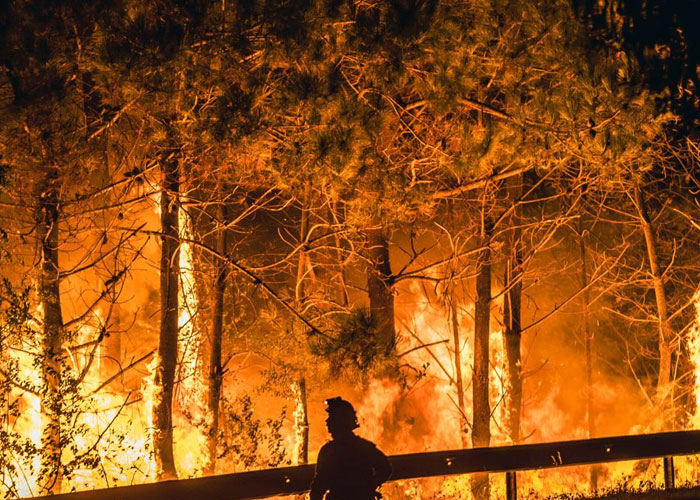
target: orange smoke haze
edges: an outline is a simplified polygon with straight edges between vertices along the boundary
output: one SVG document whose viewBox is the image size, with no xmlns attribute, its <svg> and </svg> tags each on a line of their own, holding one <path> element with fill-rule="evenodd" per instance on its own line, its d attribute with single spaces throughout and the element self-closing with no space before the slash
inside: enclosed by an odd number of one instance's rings
<svg viewBox="0 0 700 500">
<path fill-rule="evenodd" d="M 455 383 L 454 346 L 448 311 L 430 287 L 419 281 L 406 280 L 396 287 L 397 350 L 408 375 L 404 382 L 378 376 L 358 385 L 328 377 L 309 389 L 310 459 L 313 463 L 318 450 L 327 438 L 323 400 L 340 393 L 357 407 L 361 435 L 377 443 L 388 454 L 461 448 L 460 419 Z M 90 369 L 81 390 L 90 408 L 79 417 L 90 431 L 76 446 L 79 452 L 96 443 L 101 459 L 99 469 L 77 470 L 71 487 L 80 489 L 150 482 L 155 478 L 150 441 L 153 387 L 154 350 L 157 338 L 157 238 L 146 235 L 133 245 L 144 244 L 142 256 L 131 269 L 108 328 L 114 332 L 99 346 L 98 361 Z M 525 332 L 522 343 L 523 399 L 521 434 L 525 443 L 586 438 L 587 434 L 583 349 L 578 315 L 575 302 Z M 198 349 L 208 334 L 196 317 L 200 299 L 194 281 L 191 247 L 181 246 L 180 265 L 182 276 L 180 366 L 174 414 L 175 459 L 181 478 L 202 474 L 205 443 L 200 423 L 208 417 L 203 412 L 202 360 Z M 594 392 L 595 426 L 598 436 L 648 432 L 651 421 L 642 391 L 635 380 L 600 360 L 605 356 L 594 357 Z M 263 422 L 279 415 L 284 407 L 288 410 L 280 435 L 289 460 L 294 447 L 293 402 L 284 396 L 258 392 L 270 361 L 258 353 L 249 352 L 234 356 L 228 365 L 223 394 L 232 401 L 248 393 L 253 399 L 253 414 Z M 492 302 L 491 355 L 491 445 L 509 444 L 504 425 L 505 357 L 500 319 L 503 298 Z M 543 497 L 560 493 L 590 491 L 590 468 L 576 467 L 554 471 L 519 473 L 519 487 Z M 451 477 L 404 482 L 384 487 L 390 498 L 469 498 L 469 477 Z M 474 300 L 463 292 L 457 305 L 466 416 L 471 422 Z M 621 463 L 598 466 L 599 488 L 661 483 L 659 464 Z M 550 278 L 528 288 L 527 295 L 538 299 L 525 301 L 523 311 L 524 324 L 535 321 L 555 308 L 556 301 L 575 292 L 577 284 Z M 65 315 L 76 315 L 94 296 L 105 277 L 95 273 L 64 281 Z M 16 397 L 22 397 L 24 411 L 13 427 L 39 445 L 41 421 L 38 398 L 13 390 Z M 39 463 L 22 463 L 18 490 L 22 496 L 35 495 Z M 87 342 L 105 325 L 107 311 L 98 307 L 79 332 Z M 700 335 L 697 327 L 690 335 L 689 351 L 695 366 L 696 382 L 700 379 Z M 693 458 L 676 461 L 679 481 L 698 480 Z M 40 381 L 29 357 L 14 353 L 26 379 L 38 385 Z M 157 229 L 157 209 L 148 201 L 137 214 L 147 222 L 146 229 Z M 229 458 L 222 461 L 217 472 L 241 471 L 246 467 Z M 102 387 L 115 371 L 140 359 L 131 369 Z M 503 496 L 503 479 L 493 476 L 493 493 Z M 599 353 L 607 347 L 602 331 L 593 347 Z M 70 361 L 79 372 L 87 361 L 76 354 Z M 181 218 L 182 231 L 188 231 L 187 219 Z M 700 424 L 697 413 L 691 421 L 694 427 Z M 695 387 L 695 398 L 700 402 L 700 388 Z"/>
</svg>

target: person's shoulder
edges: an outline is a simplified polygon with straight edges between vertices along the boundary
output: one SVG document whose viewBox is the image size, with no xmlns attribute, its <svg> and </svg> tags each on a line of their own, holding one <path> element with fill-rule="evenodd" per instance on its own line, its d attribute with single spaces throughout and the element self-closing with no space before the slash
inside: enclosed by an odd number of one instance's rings
<svg viewBox="0 0 700 500">
<path fill-rule="evenodd" d="M 355 435 L 356 441 L 356 443 L 360 446 L 364 448 L 373 449 L 378 449 L 377 445 L 371 441 L 362 437 Z"/>
<path fill-rule="evenodd" d="M 330 440 L 331 441 L 326 441 L 326 443 L 322 445 L 320 449 L 319 450 L 319 454 L 326 452 L 326 453 L 331 450 L 335 447 L 335 445 L 334 441 Z"/>
<path fill-rule="evenodd" d="M 337 449 L 337 444 L 335 441 L 331 440 L 325 443 L 319 450 L 318 456 L 320 457 L 327 456 L 334 453 L 333 452 Z"/>
<path fill-rule="evenodd" d="M 358 436 L 357 439 L 356 449 L 361 450 L 363 454 L 365 454 L 376 457 L 379 459 L 382 457 L 386 460 L 386 454 L 373 442 Z"/>
</svg>

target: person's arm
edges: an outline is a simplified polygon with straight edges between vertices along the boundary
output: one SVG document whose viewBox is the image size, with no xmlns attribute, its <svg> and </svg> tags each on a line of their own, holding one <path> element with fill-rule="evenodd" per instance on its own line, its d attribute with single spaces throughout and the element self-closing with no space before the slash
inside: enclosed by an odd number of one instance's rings
<svg viewBox="0 0 700 500">
<path fill-rule="evenodd" d="M 386 455 L 375 446 L 374 449 L 375 451 L 373 459 L 373 467 L 374 471 L 373 480 L 375 489 L 382 485 L 382 484 L 388 480 L 391 474 L 392 470 L 390 463 Z"/>
<path fill-rule="evenodd" d="M 319 453 L 315 470 L 315 475 L 311 485 L 309 500 L 322 500 L 328 490 L 328 484 L 326 468 L 325 464 L 326 460 L 326 453 L 324 453 L 324 448 L 322 448 Z"/>
</svg>

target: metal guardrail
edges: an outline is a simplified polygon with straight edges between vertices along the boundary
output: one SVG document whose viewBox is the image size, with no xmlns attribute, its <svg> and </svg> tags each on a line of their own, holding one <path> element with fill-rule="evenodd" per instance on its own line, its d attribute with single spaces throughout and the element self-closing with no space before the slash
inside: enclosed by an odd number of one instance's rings
<svg viewBox="0 0 700 500">
<path fill-rule="evenodd" d="M 506 473 L 507 499 L 517 499 L 516 471 L 542 469 L 640 459 L 663 458 L 666 488 L 674 488 L 673 456 L 700 454 L 700 431 L 681 431 L 643 435 L 613 437 L 523 445 L 465 449 L 389 456 L 393 471 L 389 481 L 480 472 Z M 314 472 L 314 464 L 206 477 L 69 493 L 40 498 L 55 500 L 242 500 L 308 492 Z"/>
</svg>

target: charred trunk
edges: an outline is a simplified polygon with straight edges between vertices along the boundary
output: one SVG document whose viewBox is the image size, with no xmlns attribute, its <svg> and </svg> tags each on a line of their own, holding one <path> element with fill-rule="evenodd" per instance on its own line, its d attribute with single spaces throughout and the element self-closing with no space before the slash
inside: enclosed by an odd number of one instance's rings
<svg viewBox="0 0 700 500">
<path fill-rule="evenodd" d="M 45 390 L 42 395 L 41 408 L 43 419 L 41 444 L 43 491 L 52 494 L 60 492 L 62 473 L 61 458 L 62 452 L 61 431 L 62 396 L 60 386 L 62 373 L 61 366 L 62 335 L 63 325 L 59 284 L 59 232 L 58 191 L 53 176 L 49 176 L 47 183 L 42 187 L 39 197 L 37 220 L 37 236 L 39 241 L 41 261 L 39 284 L 39 302 L 43 310 L 42 345 L 42 373 Z"/>
<path fill-rule="evenodd" d="M 313 268 L 307 250 L 307 240 L 309 229 L 309 217 L 311 190 L 311 185 L 307 182 L 305 185 L 300 216 L 299 237 L 299 242 L 300 248 L 298 253 L 297 272 L 295 286 L 295 301 L 298 308 L 303 307 L 307 295 L 306 290 L 306 277 L 313 277 Z"/>
<path fill-rule="evenodd" d="M 454 346 L 455 378 L 455 382 L 457 393 L 457 402 L 460 415 L 460 438 L 463 449 L 468 447 L 468 426 L 465 403 L 464 387 L 461 360 L 461 344 L 460 333 L 457 309 L 455 302 L 454 292 L 449 299 L 451 324 L 453 336 Z"/>
<path fill-rule="evenodd" d="M 350 302 L 347 289 L 346 270 L 346 260 L 343 255 L 342 242 L 340 234 L 336 231 L 334 231 L 334 239 L 336 247 L 335 255 L 337 264 L 338 284 L 336 288 L 337 300 L 340 305 L 344 307 L 348 306 Z M 330 218 L 336 226 L 341 226 L 340 218 L 338 214 L 338 209 L 337 205 L 333 200 L 329 200 L 329 212 Z"/>
<path fill-rule="evenodd" d="M 179 224 L 178 215 L 179 173 L 177 155 L 171 154 L 161 165 L 163 179 L 160 203 L 161 235 L 160 284 L 161 307 L 160 316 L 160 332 L 155 380 L 155 392 L 153 406 L 153 446 L 156 465 L 156 476 L 160 480 L 177 478 L 173 452 L 173 430 L 172 413 L 174 385 L 178 348 L 178 318 L 179 314 L 178 301 L 179 273 Z"/>
<path fill-rule="evenodd" d="M 482 230 L 480 241 L 482 248 L 477 255 L 475 311 L 474 371 L 473 376 L 473 410 L 472 443 L 474 447 L 487 447 L 490 443 L 490 419 L 489 384 L 489 344 L 490 324 L 491 274 L 490 228 L 487 222 Z M 475 498 L 482 499 L 489 499 L 489 483 L 488 474 L 474 474 L 472 482 L 472 492 Z"/>
<path fill-rule="evenodd" d="M 220 258 L 217 262 L 216 276 L 213 289 L 212 302 L 212 314 L 210 334 L 209 368 L 208 373 L 208 384 L 206 400 L 207 408 L 208 428 L 206 432 L 207 447 L 204 473 L 210 475 L 215 473 L 217 454 L 217 447 L 219 427 L 220 403 L 223 381 L 222 351 L 223 331 L 223 317 L 226 285 L 229 274 L 228 264 Z M 219 231 L 217 249 L 222 255 L 226 255 L 228 250 L 226 229 L 222 227 Z M 226 220 L 222 216 L 221 220 Z M 221 212 L 225 212 L 224 208 Z"/>
<path fill-rule="evenodd" d="M 308 463 L 308 452 L 309 428 L 307 408 L 307 400 L 306 379 L 303 365 L 299 373 L 291 384 L 291 390 L 294 400 L 294 426 L 295 440 L 293 458 L 295 464 L 299 465 Z M 297 308 L 301 309 L 306 301 L 307 295 L 306 278 L 313 275 L 313 268 L 306 247 L 309 228 L 309 214 L 311 199 L 311 188 L 310 183 L 306 182 L 300 217 L 300 225 L 299 236 L 301 248 L 299 252 L 295 291 L 295 301 Z"/>
<path fill-rule="evenodd" d="M 393 281 L 389 256 L 389 249 L 383 227 L 368 229 L 366 233 L 371 264 L 368 270 L 367 283 L 371 314 L 377 329 L 378 340 L 385 354 L 389 355 L 394 351 L 396 336 L 395 331 Z"/>
<path fill-rule="evenodd" d="M 308 463 L 308 453 L 309 431 L 307 400 L 306 379 L 304 375 L 300 375 L 297 379 L 292 382 L 292 392 L 294 396 L 295 407 L 294 416 L 295 446 L 293 457 L 295 465 L 300 465 Z"/>
<path fill-rule="evenodd" d="M 522 271 L 522 231 L 520 227 L 520 208 L 516 205 L 510 218 L 510 229 L 507 234 L 507 241 L 506 245 L 507 257 L 505 271 L 504 284 L 506 291 L 504 298 L 503 318 L 504 326 L 504 342 L 507 365 L 507 384 L 506 401 L 507 417 L 506 426 L 511 443 L 518 444 L 520 440 L 520 431 L 522 400 L 521 336 L 522 330 L 521 323 Z M 517 205 L 522 189 L 522 177 L 518 175 L 515 179 L 516 184 L 509 191 L 509 198 Z"/>
<path fill-rule="evenodd" d="M 581 262 L 581 286 L 583 290 L 581 308 L 582 323 L 581 326 L 584 343 L 585 355 L 585 364 L 586 386 L 585 390 L 586 400 L 587 437 L 592 438 L 596 436 L 595 425 L 595 417 L 593 407 L 593 381 L 592 358 L 592 342 L 593 338 L 590 327 L 589 316 L 590 298 L 588 273 L 587 275 L 588 260 L 586 248 L 585 235 L 582 218 L 579 218 L 579 227 L 578 231 L 580 256 Z M 591 469 L 590 479 L 592 491 L 597 491 L 598 481 L 598 467 L 594 466 Z"/>
<path fill-rule="evenodd" d="M 672 413 L 673 399 L 671 379 L 671 363 L 673 352 L 673 333 L 669 322 L 667 298 L 663 273 L 659 261 L 653 225 L 649 215 L 644 193 L 637 183 L 634 188 L 634 193 L 637 210 L 643 233 L 649 262 L 649 266 L 656 302 L 656 316 L 658 327 L 659 369 L 657 381 L 656 396 L 657 403 L 664 413 L 664 425 L 668 428 L 673 426 L 671 414 Z"/>
</svg>

